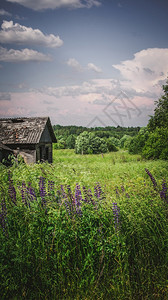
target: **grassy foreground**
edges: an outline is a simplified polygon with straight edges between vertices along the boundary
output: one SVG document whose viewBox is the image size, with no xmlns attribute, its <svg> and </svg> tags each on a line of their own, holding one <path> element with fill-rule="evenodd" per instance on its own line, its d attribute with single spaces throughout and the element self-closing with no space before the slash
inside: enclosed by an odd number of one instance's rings
<svg viewBox="0 0 168 300">
<path fill-rule="evenodd" d="M 73 150 L 54 150 L 54 163 L 50 165 L 46 163 L 29 166 L 22 164 L 8 168 L 0 164 L 0 191 L 1 195 L 0 220 L 0 299 L 122 299 L 168 299 L 168 196 L 167 187 L 168 179 L 168 161 L 143 161 L 140 156 L 132 156 L 125 152 L 112 153 L 101 155 L 75 155 Z"/>
</svg>

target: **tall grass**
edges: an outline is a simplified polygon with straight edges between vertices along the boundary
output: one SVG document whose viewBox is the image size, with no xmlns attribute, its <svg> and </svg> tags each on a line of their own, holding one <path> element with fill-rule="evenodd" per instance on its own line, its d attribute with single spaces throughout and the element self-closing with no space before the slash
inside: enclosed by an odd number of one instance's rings
<svg viewBox="0 0 168 300">
<path fill-rule="evenodd" d="M 46 163 L 29 166 L 22 164 L 8 168 L 1 165 L 0 180 L 1 201 L 0 216 L 0 291 L 1 299 L 122 299 L 168 299 L 167 285 L 168 281 L 168 223 L 167 163 L 163 161 L 142 161 L 139 156 L 130 156 L 126 152 L 107 154 L 103 156 L 97 155 L 80 156 L 67 151 L 55 151 L 53 166 Z"/>
</svg>

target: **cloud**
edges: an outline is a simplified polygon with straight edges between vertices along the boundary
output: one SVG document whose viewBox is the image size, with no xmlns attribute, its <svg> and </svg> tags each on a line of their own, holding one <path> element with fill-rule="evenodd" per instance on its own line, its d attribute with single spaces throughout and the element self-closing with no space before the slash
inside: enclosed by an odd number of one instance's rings
<svg viewBox="0 0 168 300">
<path fill-rule="evenodd" d="M 72 58 L 71 58 L 67 61 L 67 65 L 70 67 L 74 68 L 79 71 L 83 70 L 82 69 L 81 65 L 79 63 L 76 59 Z"/>
<path fill-rule="evenodd" d="M 50 1 L 42 0 L 35 0 L 37 1 L 29 0 L 7 0 L 8 2 L 17 3 L 26 7 L 34 10 L 37 11 L 48 9 L 58 9 L 62 7 L 73 8 L 71 9 L 86 8 L 90 8 L 93 6 L 100 6 L 101 4 L 100 0 L 48 0 Z"/>
<path fill-rule="evenodd" d="M 0 93 L 0 101 L 6 100 L 4 101 L 10 101 L 11 100 L 11 96 L 10 93 Z"/>
<path fill-rule="evenodd" d="M 89 70 L 93 71 L 97 73 L 101 73 L 102 71 L 101 69 L 92 63 L 88 63 L 86 68 L 81 66 L 79 62 L 74 58 L 71 58 L 66 62 L 68 66 L 73 68 L 79 71 L 82 71 Z"/>
<path fill-rule="evenodd" d="M 11 18 L 12 14 L 8 12 L 3 9 L 0 9 L 0 16 L 10 16 Z"/>
<path fill-rule="evenodd" d="M 88 63 L 87 68 L 88 66 L 88 69 L 93 71 L 97 73 L 101 73 L 103 71 L 101 69 L 92 63 Z"/>
<path fill-rule="evenodd" d="M 56 36 L 52 34 L 48 35 L 44 35 L 39 29 L 33 29 L 30 27 L 23 26 L 18 23 L 13 24 L 13 21 L 3 21 L 2 25 L 1 26 L 2 30 L 0 32 L 0 39 L 1 43 L 13 43 L 21 45 L 25 44 L 32 45 L 37 45 L 55 48 L 62 46 L 63 42 L 60 38 L 59 36 Z"/>
<path fill-rule="evenodd" d="M 119 64 L 112 66 L 121 72 L 123 79 L 123 83 L 125 88 L 129 88 L 133 89 L 138 93 L 144 93 L 152 91 L 153 93 L 157 91 L 159 83 L 164 81 L 168 75 L 168 49 L 158 48 L 150 48 L 143 50 L 134 54 L 134 58 L 132 60 L 128 60 L 124 61 Z"/>
<path fill-rule="evenodd" d="M 7 62 L 15 62 L 13 63 L 19 62 L 36 61 L 51 61 L 51 58 L 48 56 L 44 54 L 34 50 L 28 49 L 16 50 L 12 49 L 8 50 L 6 48 L 0 47 L 0 61 Z"/>
</svg>

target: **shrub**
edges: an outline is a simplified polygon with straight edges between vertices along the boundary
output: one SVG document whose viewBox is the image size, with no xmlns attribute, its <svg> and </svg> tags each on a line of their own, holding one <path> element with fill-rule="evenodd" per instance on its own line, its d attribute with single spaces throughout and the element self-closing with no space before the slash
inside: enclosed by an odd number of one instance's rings
<svg viewBox="0 0 168 300">
<path fill-rule="evenodd" d="M 149 135 L 149 133 L 147 129 L 148 128 L 141 128 L 137 136 L 133 137 L 133 138 L 130 143 L 128 150 L 129 150 L 129 153 L 134 154 L 138 154 L 142 152 L 143 147 L 144 147 Z"/>
<path fill-rule="evenodd" d="M 150 159 L 150 158 L 157 159 L 168 159 L 168 128 L 156 128 L 155 131 L 150 133 L 149 136 L 149 137 L 143 149 L 142 154 L 144 157 Z"/>
<path fill-rule="evenodd" d="M 104 153 L 108 151 L 107 144 L 104 139 L 97 137 L 94 133 L 88 132 L 86 132 L 86 131 L 82 133 L 77 137 L 75 145 L 75 152 L 78 154 L 93 154 Z"/>
</svg>

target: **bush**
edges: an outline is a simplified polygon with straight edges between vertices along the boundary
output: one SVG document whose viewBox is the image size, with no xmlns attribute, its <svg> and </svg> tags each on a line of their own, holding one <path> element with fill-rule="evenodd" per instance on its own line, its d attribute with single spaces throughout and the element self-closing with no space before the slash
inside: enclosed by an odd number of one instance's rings
<svg viewBox="0 0 168 300">
<path fill-rule="evenodd" d="M 141 128 L 137 136 L 134 137 L 131 141 L 128 149 L 129 151 L 129 153 L 134 154 L 138 154 L 142 152 L 143 147 L 144 147 L 149 135 L 149 133 L 147 129 L 148 128 Z"/>
<path fill-rule="evenodd" d="M 115 138 L 112 137 L 106 140 L 109 153 L 110 152 L 114 152 L 118 151 L 117 145 L 118 147 L 119 143 L 119 140 Z M 118 140 L 118 144 L 117 141 L 115 144 L 115 140 Z"/>
<path fill-rule="evenodd" d="M 149 158 L 158 159 L 168 159 L 168 129 L 166 128 L 156 128 L 155 131 L 149 134 L 149 137 L 142 151 L 142 155 L 146 158 L 151 159 Z"/>
<path fill-rule="evenodd" d="M 75 152 L 78 154 L 93 154 L 104 153 L 108 151 L 107 144 L 104 139 L 97 137 L 94 133 L 88 132 L 86 132 L 86 131 L 82 133 L 77 137 L 75 145 Z"/>
<path fill-rule="evenodd" d="M 124 135 L 120 140 L 120 147 L 126 149 L 128 149 L 131 142 L 133 138 L 132 137 L 128 135 Z"/>
</svg>

